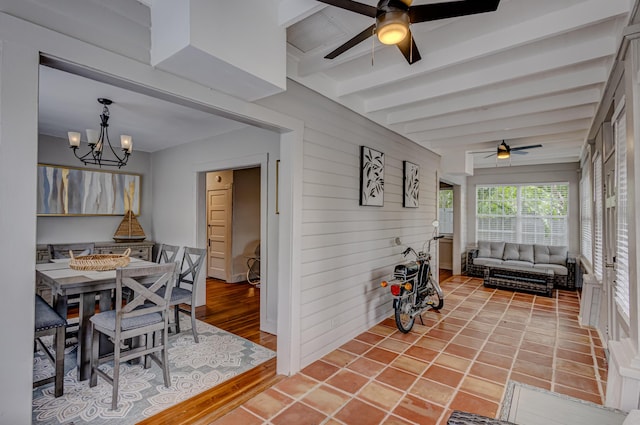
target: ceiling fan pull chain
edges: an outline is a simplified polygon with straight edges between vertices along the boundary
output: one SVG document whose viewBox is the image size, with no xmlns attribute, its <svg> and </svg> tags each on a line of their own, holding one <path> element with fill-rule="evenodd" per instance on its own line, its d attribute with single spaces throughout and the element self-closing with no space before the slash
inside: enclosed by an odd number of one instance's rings
<svg viewBox="0 0 640 425">
<path fill-rule="evenodd" d="M 409 63 L 412 64 L 413 62 L 413 38 L 411 34 L 411 32 L 409 32 L 410 40 L 410 55 Z"/>
<path fill-rule="evenodd" d="M 373 37 L 372 38 L 372 47 L 371 64 L 372 68 L 374 65 L 374 61 L 375 45 L 375 41 Z M 372 35 L 375 35 L 375 26 L 374 29 L 372 31 Z"/>
</svg>

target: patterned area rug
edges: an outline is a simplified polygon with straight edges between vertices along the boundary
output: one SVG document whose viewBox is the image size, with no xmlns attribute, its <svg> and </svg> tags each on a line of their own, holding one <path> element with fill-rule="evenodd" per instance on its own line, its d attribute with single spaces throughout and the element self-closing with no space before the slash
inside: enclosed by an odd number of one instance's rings
<svg viewBox="0 0 640 425">
<path fill-rule="evenodd" d="M 112 386 L 99 377 L 97 387 L 89 388 L 89 381 L 78 382 L 75 355 L 75 350 L 68 350 L 65 361 L 64 395 L 58 398 L 53 397 L 53 383 L 33 390 L 32 424 L 62 424 L 75 425 L 88 423 L 95 424 L 134 424 L 163 410 L 263 363 L 277 354 L 273 351 L 203 322 L 197 322 L 200 343 L 196 344 L 193 339 L 189 319 L 182 319 L 180 334 L 170 334 L 169 360 L 172 386 L 164 388 L 161 368 L 153 362 L 151 369 L 145 369 L 140 365 L 121 364 L 118 410 L 110 411 Z M 34 379 L 51 375 L 53 371 L 51 364 L 41 352 L 34 355 Z M 112 376 L 112 363 L 100 366 Z"/>
</svg>

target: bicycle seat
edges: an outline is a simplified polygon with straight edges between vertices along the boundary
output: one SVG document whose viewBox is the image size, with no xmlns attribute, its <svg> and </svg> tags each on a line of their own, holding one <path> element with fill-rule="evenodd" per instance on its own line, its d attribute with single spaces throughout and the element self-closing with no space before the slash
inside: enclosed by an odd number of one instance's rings
<svg viewBox="0 0 640 425">
<path fill-rule="evenodd" d="M 405 279 L 413 277 L 417 274 L 419 269 L 419 265 L 415 263 L 404 264 L 396 265 L 394 271 L 394 277 L 399 278 Z"/>
</svg>

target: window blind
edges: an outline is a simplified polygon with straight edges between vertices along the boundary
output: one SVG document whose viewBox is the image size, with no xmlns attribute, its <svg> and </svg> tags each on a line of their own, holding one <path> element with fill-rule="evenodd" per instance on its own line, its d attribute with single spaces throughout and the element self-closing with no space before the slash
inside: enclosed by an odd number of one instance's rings
<svg viewBox="0 0 640 425">
<path fill-rule="evenodd" d="M 623 109 L 615 123 L 614 131 L 616 143 L 616 190 L 617 200 L 616 204 L 617 218 L 616 279 L 614 289 L 616 302 L 628 321 L 629 315 L 629 272 L 628 239 L 627 168 L 626 119 L 624 110 Z"/>
<path fill-rule="evenodd" d="M 591 184 L 591 163 L 582 169 L 583 173 L 580 184 L 581 214 L 581 239 L 580 244 L 581 250 L 581 254 L 589 263 L 593 265 L 592 250 L 592 207 Z"/>
<path fill-rule="evenodd" d="M 593 169 L 594 183 L 593 187 L 594 193 L 594 227 L 593 234 L 594 238 L 593 261 L 593 265 L 594 273 L 600 281 L 603 277 L 603 195 L 602 172 L 602 156 L 598 153 L 597 153 L 594 160 Z"/>
<path fill-rule="evenodd" d="M 563 183 L 552 184 L 476 186 L 476 239 L 481 240 L 566 246 L 568 242 L 567 232 L 568 226 L 568 183 Z"/>
</svg>

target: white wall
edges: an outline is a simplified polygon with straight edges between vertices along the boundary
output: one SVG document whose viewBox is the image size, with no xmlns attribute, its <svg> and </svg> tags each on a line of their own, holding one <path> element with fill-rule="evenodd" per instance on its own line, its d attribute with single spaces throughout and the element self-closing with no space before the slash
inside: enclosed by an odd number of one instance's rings
<svg viewBox="0 0 640 425">
<path fill-rule="evenodd" d="M 48 217 L 42 216 L 37 218 L 37 244 L 59 243 L 113 241 L 113 236 L 124 216 L 88 216 L 84 217 L 68 216 Z M 141 207 L 140 214 L 137 218 L 145 233 L 147 240 L 153 240 L 153 232 L 151 219 L 152 213 L 152 193 L 151 189 L 153 181 L 150 166 L 150 156 L 147 152 L 134 151 L 126 167 L 121 170 L 114 168 L 104 168 L 104 169 L 136 174 L 141 174 Z M 41 134 L 38 138 L 38 163 L 76 167 L 76 168 L 99 169 L 95 166 L 85 166 L 72 153 L 67 140 Z"/>
<path fill-rule="evenodd" d="M 301 366 L 308 364 L 387 317 L 393 309 L 388 289 L 380 288 L 380 281 L 392 272 L 393 265 L 402 261 L 401 252 L 404 248 L 393 245 L 394 238 L 400 236 L 405 243 L 415 246 L 422 243 L 432 232 L 431 222 L 436 216 L 436 171 L 439 165 L 439 156 L 381 127 L 335 103 L 289 80 L 288 92 L 258 101 L 263 105 L 301 119 L 305 122 L 304 142 L 302 230 L 303 234 L 301 296 Z M 361 144 L 385 153 L 384 207 L 371 207 L 359 206 L 359 154 Z M 420 208 L 402 208 L 402 181 L 403 159 L 420 165 Z"/>
<path fill-rule="evenodd" d="M 0 305 L 0 321 L 6 325 L 0 328 L 0 339 L 3 343 L 0 367 L 0 424 L 30 424 L 31 411 L 33 334 L 34 326 L 34 279 L 36 231 L 35 224 L 36 205 L 37 157 L 38 51 L 17 43 L 0 40 L 0 181 L 0 268 L 2 272 L 0 283 L 2 294 Z"/>
<path fill-rule="evenodd" d="M 278 291 L 279 302 L 290 307 L 282 315 L 278 312 L 278 327 L 282 330 L 278 338 L 278 374 L 298 371 L 298 344 L 291 342 L 297 339 L 299 290 L 291 284 L 299 281 L 300 217 L 295 207 L 302 204 L 300 179 L 293 177 L 302 171 L 298 166 L 302 161 L 302 123 L 298 120 L 260 106 L 235 99 L 195 83 L 155 69 L 149 65 L 97 46 L 39 26 L 4 13 L 0 13 L 0 174 L 5 184 L 0 185 L 0 264 L 4 271 L 2 283 L 6 295 L 0 313 L 3 322 L 13 324 L 2 328 L 0 335 L 4 341 L 11 341 L 11 348 L 4 349 L 0 370 L 0 423 L 23 424 L 31 421 L 31 387 L 33 340 L 33 306 L 36 229 L 36 179 L 38 127 L 38 74 L 40 53 L 93 70 L 101 70 L 105 75 L 163 94 L 166 98 L 174 96 L 184 101 L 197 103 L 200 107 L 275 131 L 274 136 L 284 148 L 282 155 L 287 164 L 280 167 L 281 205 L 288 207 L 281 210 L 279 227 L 275 229 L 275 252 L 281 250 L 284 254 L 278 256 L 278 271 L 274 266 L 269 274 L 277 272 L 278 283 L 283 289 Z M 16 191 L 8 182 L 20 181 L 20 190 Z M 279 245 L 277 238 L 286 242 Z"/>
<path fill-rule="evenodd" d="M 268 159 L 268 177 L 262 185 L 267 194 L 265 239 L 267 246 L 263 243 L 263 249 L 269 253 L 266 284 L 260 289 L 266 303 L 260 320 L 264 330 L 276 333 L 278 271 L 276 266 L 278 258 L 278 219 L 275 213 L 275 161 L 279 156 L 279 134 L 253 127 L 249 127 L 205 140 L 191 143 L 153 153 L 151 157 L 153 179 L 153 222 L 154 234 L 158 242 L 167 242 L 175 245 L 205 247 L 206 243 L 206 190 L 205 177 L 207 171 L 211 171 L 259 165 L 261 158 Z M 198 305 L 204 304 L 205 287 L 202 283 L 198 295 Z M 205 272 L 200 277 L 204 279 Z"/>
<path fill-rule="evenodd" d="M 476 169 L 473 176 L 467 178 L 467 197 L 466 201 L 467 211 L 467 243 L 473 246 L 476 242 L 476 186 L 484 184 L 512 184 L 569 182 L 569 227 L 568 231 L 569 241 L 568 249 L 571 254 L 579 254 L 579 239 L 580 235 L 579 226 L 580 219 L 579 190 L 579 162 L 574 163 L 568 163 L 528 166 L 501 167 Z"/>
</svg>

